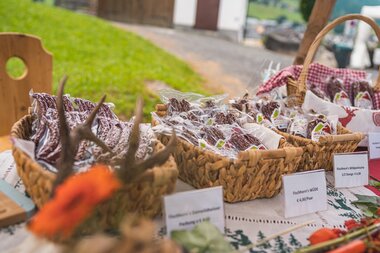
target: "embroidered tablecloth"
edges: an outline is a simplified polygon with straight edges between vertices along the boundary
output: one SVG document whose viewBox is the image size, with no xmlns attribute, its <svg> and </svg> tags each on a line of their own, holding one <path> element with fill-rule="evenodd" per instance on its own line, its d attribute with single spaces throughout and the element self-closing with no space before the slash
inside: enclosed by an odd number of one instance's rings
<svg viewBox="0 0 380 253">
<path fill-rule="evenodd" d="M 283 212 L 283 193 L 271 199 L 261 199 L 245 202 L 231 204 L 225 203 L 226 230 L 226 234 L 233 245 L 237 248 L 242 248 L 242 247 L 284 230 L 295 225 L 310 221 L 315 221 L 308 226 L 298 230 L 290 234 L 277 238 L 259 248 L 249 251 L 262 253 L 271 252 L 292 252 L 297 248 L 308 244 L 307 237 L 318 228 L 325 227 L 331 227 L 342 228 L 345 220 L 353 218 L 353 219 L 362 217 L 360 210 L 351 204 L 351 201 L 356 200 L 355 194 L 376 195 L 365 187 L 358 187 L 346 189 L 335 189 L 333 186 L 333 176 L 330 171 L 326 176 L 327 178 L 328 210 L 293 218 L 285 219 Z M 180 180 L 177 185 L 177 191 L 191 190 L 193 188 L 182 182 Z"/>
<path fill-rule="evenodd" d="M 351 201 L 356 199 L 353 194 L 376 195 L 365 187 L 359 187 L 347 189 L 334 189 L 332 182 L 333 178 L 332 173 L 327 173 L 328 210 L 321 212 L 305 215 L 300 217 L 285 219 L 283 213 L 283 196 L 282 194 L 270 199 L 260 199 L 251 201 L 232 204 L 225 203 L 226 231 L 226 236 L 237 249 L 256 241 L 298 224 L 313 220 L 314 222 L 308 226 L 298 230 L 292 233 L 275 239 L 257 249 L 253 249 L 247 252 L 255 253 L 284 252 L 292 252 L 297 248 L 308 244 L 307 237 L 316 229 L 322 227 L 342 227 L 345 220 L 352 218 L 361 218 L 360 212 L 355 206 L 351 205 Z M 54 246 L 46 243 L 42 244 L 32 237 L 25 228 L 25 223 L 3 229 L 0 229 L 0 247 L 3 252 L 42 252 L 53 252 Z M 0 153 L 0 177 L 10 183 L 20 191 L 24 192 L 23 186 L 16 173 L 11 152 L 8 151 L 4 153 Z M 178 180 L 177 187 L 177 192 L 194 189 L 192 187 Z M 164 230 L 162 220 L 157 220 L 157 224 L 160 231 Z"/>
</svg>

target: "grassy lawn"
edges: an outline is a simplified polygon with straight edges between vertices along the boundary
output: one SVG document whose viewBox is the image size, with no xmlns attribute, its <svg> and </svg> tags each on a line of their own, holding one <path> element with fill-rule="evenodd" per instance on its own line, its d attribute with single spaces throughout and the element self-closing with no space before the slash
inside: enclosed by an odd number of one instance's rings
<svg viewBox="0 0 380 253">
<path fill-rule="evenodd" d="M 78 96 L 96 101 L 104 94 L 108 95 L 107 101 L 115 103 L 117 114 L 127 116 L 132 114 L 137 95 L 143 96 L 145 101 L 144 112 L 146 116 L 153 110 L 154 104 L 158 102 L 158 97 L 144 87 L 145 80 L 161 80 L 177 90 L 208 93 L 202 86 L 203 80 L 184 62 L 158 48 L 151 43 L 132 33 L 125 32 L 114 27 L 98 18 L 76 13 L 42 4 L 33 3 L 29 0 L 0 0 L 0 32 L 18 32 L 38 35 L 42 40 L 45 48 L 53 54 L 54 70 L 54 92 L 58 81 L 65 73 L 69 76 L 66 92 L 74 96 Z"/>
<path fill-rule="evenodd" d="M 299 12 L 292 12 L 286 9 L 277 8 L 271 5 L 272 6 L 267 6 L 262 4 L 256 3 L 252 3 L 252 1 L 249 5 L 248 10 L 248 16 L 257 18 L 262 19 L 275 19 L 280 16 L 285 16 L 290 20 L 302 23 L 304 22 Z M 290 4 L 294 5 L 294 1 L 289 1 L 289 5 Z"/>
</svg>

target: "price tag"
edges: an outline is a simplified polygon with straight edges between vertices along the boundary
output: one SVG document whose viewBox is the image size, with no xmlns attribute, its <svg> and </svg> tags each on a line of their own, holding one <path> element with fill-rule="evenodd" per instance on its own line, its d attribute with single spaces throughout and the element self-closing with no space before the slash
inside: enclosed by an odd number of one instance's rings
<svg viewBox="0 0 380 253">
<path fill-rule="evenodd" d="M 317 171 L 303 172 L 297 173 L 290 175 L 286 175 L 282 177 L 283 183 L 285 203 L 285 216 L 286 218 L 298 216 L 319 211 L 327 210 L 327 194 L 326 185 L 325 170 L 315 170 Z"/>
<path fill-rule="evenodd" d="M 172 231 L 177 230 L 187 230 L 191 229 L 198 224 L 205 221 L 208 221 L 213 224 L 224 234 L 225 221 L 224 214 L 223 190 L 220 185 L 219 187 L 215 187 L 178 193 L 164 197 L 164 213 L 166 225 L 167 236 L 170 236 Z"/>
<path fill-rule="evenodd" d="M 379 159 L 380 157 L 380 133 L 374 132 L 370 133 L 368 133 L 368 139 L 369 157 L 371 159 Z"/>
<path fill-rule="evenodd" d="M 357 153 L 352 153 L 334 154 L 334 172 L 335 186 L 336 188 L 349 187 L 355 187 L 359 186 L 368 185 L 368 179 L 369 175 L 368 166 L 368 152 L 359 152 Z"/>
</svg>

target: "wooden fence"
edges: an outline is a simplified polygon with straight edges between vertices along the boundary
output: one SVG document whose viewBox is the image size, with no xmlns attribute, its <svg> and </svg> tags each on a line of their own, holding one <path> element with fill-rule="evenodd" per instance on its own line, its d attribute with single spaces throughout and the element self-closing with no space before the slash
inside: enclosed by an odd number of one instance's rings
<svg viewBox="0 0 380 253">
<path fill-rule="evenodd" d="M 97 16 L 107 19 L 122 22 L 134 23 L 143 24 L 148 24 L 158 26 L 172 27 L 173 23 L 174 0 L 105 0 L 98 0 L 97 11 Z"/>
</svg>

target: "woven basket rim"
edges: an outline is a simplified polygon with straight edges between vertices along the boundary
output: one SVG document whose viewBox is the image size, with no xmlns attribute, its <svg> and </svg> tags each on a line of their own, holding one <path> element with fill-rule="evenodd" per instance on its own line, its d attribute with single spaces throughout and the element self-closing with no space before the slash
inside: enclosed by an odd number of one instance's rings
<svg viewBox="0 0 380 253">
<path fill-rule="evenodd" d="M 165 166 L 169 162 L 174 163 L 173 156 L 170 156 L 168 160 L 164 164 L 160 166 L 155 166 L 146 170 L 144 173 L 139 176 L 138 180 L 134 181 L 137 183 L 144 181 L 154 181 L 155 177 L 155 174 L 164 175 L 166 174 L 162 173 L 155 173 L 156 170 L 164 170 L 173 174 L 177 173 L 176 166 Z M 12 144 L 13 153 L 17 152 L 20 156 L 22 160 L 28 161 L 32 166 L 34 168 L 38 168 L 39 172 L 41 172 L 51 179 L 51 180 L 55 180 L 56 176 L 56 173 L 50 171 L 45 168 L 39 163 L 23 151 Z M 23 127 L 23 123 L 31 119 L 32 115 L 28 114 L 23 117 L 13 125 L 11 132 L 11 137 L 19 138 L 24 139 L 17 135 L 18 130 L 22 130 L 24 131 Z M 157 152 L 159 148 L 165 146 L 157 139 L 155 139 L 154 148 L 153 154 Z M 170 181 L 170 177 L 166 176 L 164 181 Z"/>
<path fill-rule="evenodd" d="M 181 142 L 184 146 L 190 147 L 197 150 L 197 151 L 205 153 L 207 155 L 213 156 L 217 157 L 218 160 L 225 160 L 231 162 L 237 163 L 244 160 L 240 158 L 243 157 L 243 154 L 251 153 L 252 154 L 259 153 L 261 158 L 266 159 L 280 158 L 284 158 L 288 155 L 287 154 L 286 150 L 291 150 L 296 153 L 296 156 L 301 156 L 303 152 L 301 147 L 281 147 L 277 149 L 273 150 L 252 150 L 240 151 L 236 157 L 236 159 L 226 157 L 222 155 L 212 152 L 211 150 L 203 149 L 181 138 L 178 138 L 177 141 Z M 169 135 L 165 135 L 165 136 L 170 137 Z"/>
<path fill-rule="evenodd" d="M 335 135 L 322 136 L 319 141 L 315 141 L 311 139 L 302 137 L 279 131 L 279 135 L 280 134 L 287 138 L 291 137 L 299 141 L 311 143 L 315 145 L 324 144 L 328 142 L 332 142 L 336 143 L 338 142 L 357 141 L 361 141 L 364 137 L 365 136 L 361 133 L 357 132 L 353 133 L 346 128 L 342 126 L 338 125 L 337 128 L 338 132 L 347 132 L 345 133 L 339 133 Z"/>
<path fill-rule="evenodd" d="M 286 140 L 289 138 L 293 138 L 301 142 L 305 142 L 310 143 L 314 145 L 323 145 L 327 143 L 334 143 L 352 141 L 361 141 L 364 137 L 364 135 L 360 133 L 353 133 L 347 129 L 342 126 L 338 125 L 337 127 L 338 129 L 338 133 L 341 132 L 346 132 L 344 133 L 335 135 L 323 136 L 322 136 L 318 142 L 314 141 L 310 139 L 297 136 L 282 132 L 278 130 L 273 130 L 277 133 L 283 136 Z M 167 113 L 167 108 L 166 104 L 161 103 L 156 105 L 156 113 L 164 115 Z M 251 150 L 248 152 L 258 151 L 262 152 L 265 151 L 277 151 L 275 150 Z M 210 154 L 216 155 L 218 154 L 208 150 L 204 150 L 210 152 L 212 153 Z M 282 147 L 278 149 L 276 150 L 279 150 L 285 148 L 290 148 L 288 147 Z M 238 153 L 244 152 L 248 151 L 242 151 Z M 221 157 L 226 158 L 220 155 L 218 155 Z M 231 159 L 235 161 L 237 159 Z M 186 140 L 180 139 L 184 141 Z"/>
</svg>

